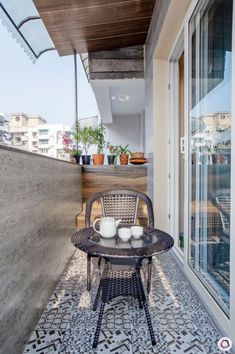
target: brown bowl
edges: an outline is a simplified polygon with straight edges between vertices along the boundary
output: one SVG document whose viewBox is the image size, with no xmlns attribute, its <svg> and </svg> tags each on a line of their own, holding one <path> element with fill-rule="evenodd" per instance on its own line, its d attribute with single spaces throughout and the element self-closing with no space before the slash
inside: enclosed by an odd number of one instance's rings
<svg viewBox="0 0 235 354">
<path fill-rule="evenodd" d="M 131 158 L 134 158 L 137 159 L 135 158 L 139 159 L 137 158 L 142 159 L 144 158 L 144 153 L 142 152 L 133 152 L 135 153 L 131 153 Z"/>
</svg>

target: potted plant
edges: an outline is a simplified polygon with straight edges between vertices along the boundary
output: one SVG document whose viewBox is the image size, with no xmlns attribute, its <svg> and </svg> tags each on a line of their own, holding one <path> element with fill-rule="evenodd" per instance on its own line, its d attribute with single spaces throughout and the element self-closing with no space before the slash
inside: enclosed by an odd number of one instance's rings
<svg viewBox="0 0 235 354">
<path fill-rule="evenodd" d="M 117 155 L 119 155 L 120 163 L 122 165 L 127 165 L 128 163 L 130 151 L 128 148 L 129 144 L 125 145 L 127 146 L 122 146 L 120 145 L 118 146 Z"/>
<path fill-rule="evenodd" d="M 104 156 L 103 151 L 105 144 L 105 129 L 102 123 L 101 122 L 98 126 L 93 129 L 93 142 L 96 146 L 97 148 L 97 154 L 93 154 L 93 164 L 96 165 L 103 165 L 104 161 Z"/>
<path fill-rule="evenodd" d="M 81 163 L 80 162 L 80 157 L 82 153 L 82 150 L 80 149 L 74 149 L 72 150 L 71 151 L 71 156 L 75 159 L 77 164 Z"/>
<path fill-rule="evenodd" d="M 118 146 L 111 145 L 111 143 L 109 142 L 107 142 L 106 147 L 109 151 L 110 155 L 107 155 L 108 160 L 108 164 L 111 165 L 115 164 L 116 160 L 116 154 L 118 150 Z"/>
<path fill-rule="evenodd" d="M 74 138 L 77 143 L 81 143 L 83 147 L 83 149 L 85 153 L 86 154 L 82 155 L 82 163 L 85 165 L 90 165 L 90 163 L 91 155 L 88 155 L 88 150 L 90 146 L 91 145 L 92 145 L 94 140 L 93 137 L 93 128 L 91 127 L 87 127 L 81 128 L 79 122 L 78 122 L 74 128 L 74 130 L 73 134 Z"/>
</svg>

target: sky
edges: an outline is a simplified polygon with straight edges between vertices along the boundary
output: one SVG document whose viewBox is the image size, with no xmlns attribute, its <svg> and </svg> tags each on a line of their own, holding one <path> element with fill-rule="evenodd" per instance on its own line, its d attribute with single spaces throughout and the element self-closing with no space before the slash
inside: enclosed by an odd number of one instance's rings
<svg viewBox="0 0 235 354">
<path fill-rule="evenodd" d="M 46 119 L 48 123 L 61 123 L 72 126 L 75 118 L 74 87 L 74 60 L 73 56 L 59 57 L 57 51 L 52 51 L 44 54 L 33 64 L 25 52 L 2 24 L 0 20 L 0 43 L 1 47 L 0 64 L 0 111 L 9 114 L 16 112 L 23 112 L 29 115 L 39 115 Z M 97 104 L 91 87 L 86 76 L 79 55 L 78 58 L 78 112 L 79 118 L 87 117 L 97 115 Z"/>
</svg>

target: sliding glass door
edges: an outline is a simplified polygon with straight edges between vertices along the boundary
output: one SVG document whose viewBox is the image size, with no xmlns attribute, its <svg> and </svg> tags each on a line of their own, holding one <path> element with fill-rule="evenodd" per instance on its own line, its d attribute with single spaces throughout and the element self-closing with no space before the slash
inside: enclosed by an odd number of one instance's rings
<svg viewBox="0 0 235 354">
<path fill-rule="evenodd" d="M 231 146 L 231 68 L 232 46 L 232 0 L 207 0 L 199 3 L 190 21 L 189 28 L 189 128 L 189 178 L 190 182 L 189 201 L 190 232 L 189 243 L 189 265 L 227 315 L 229 314 L 230 237 L 230 182 Z"/>
</svg>

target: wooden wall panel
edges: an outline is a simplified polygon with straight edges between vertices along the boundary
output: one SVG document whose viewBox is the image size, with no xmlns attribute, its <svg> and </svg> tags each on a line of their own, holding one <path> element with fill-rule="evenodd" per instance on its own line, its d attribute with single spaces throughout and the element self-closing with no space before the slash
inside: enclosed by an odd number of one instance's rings
<svg viewBox="0 0 235 354">
<path fill-rule="evenodd" d="M 82 197 L 83 203 L 83 212 L 78 217 L 78 228 L 84 227 L 84 217 L 86 200 L 94 193 L 97 192 L 110 189 L 120 189 L 124 188 L 136 190 L 147 193 L 147 166 L 119 166 L 107 166 L 83 166 L 83 175 L 82 173 L 83 187 Z M 146 211 L 144 206 L 140 203 L 138 213 L 140 216 L 138 221 L 142 224 L 146 224 Z M 92 215 L 92 219 L 101 216 L 101 209 L 99 203 L 96 203 Z"/>
</svg>

